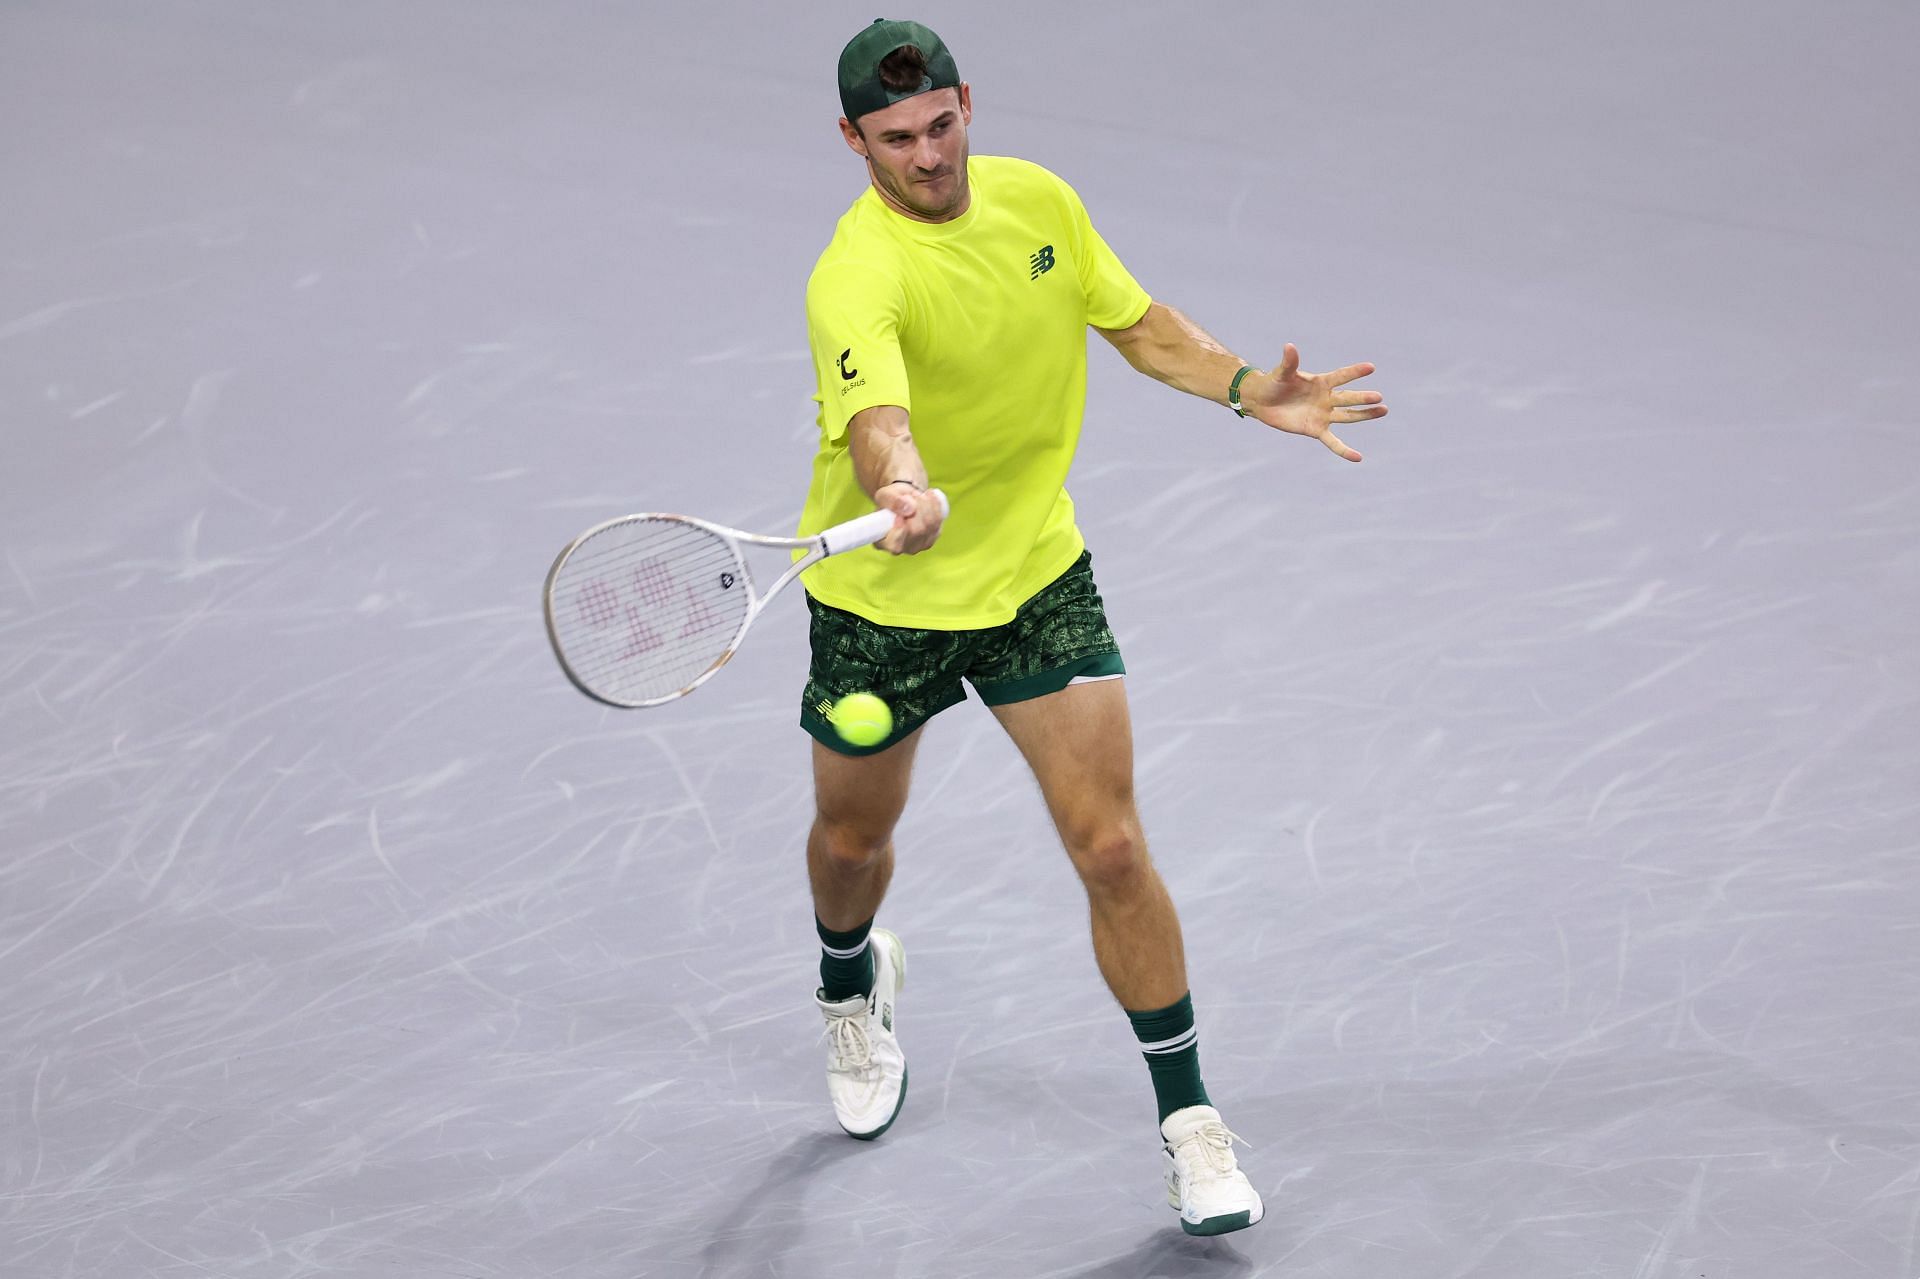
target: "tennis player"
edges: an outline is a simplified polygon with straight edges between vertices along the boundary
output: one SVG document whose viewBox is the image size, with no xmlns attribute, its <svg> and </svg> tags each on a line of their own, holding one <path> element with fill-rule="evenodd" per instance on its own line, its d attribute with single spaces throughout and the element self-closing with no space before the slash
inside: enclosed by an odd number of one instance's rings
<svg viewBox="0 0 1920 1279">
<path fill-rule="evenodd" d="M 903 812 L 921 727 L 975 689 L 1025 756 L 1088 898 L 1097 967 L 1134 1027 L 1156 1094 L 1170 1200 L 1189 1234 L 1222 1234 L 1260 1221 L 1263 1201 L 1237 1164 L 1229 1131 L 1203 1085 L 1179 919 L 1149 855 L 1133 796 L 1131 732 L 1121 662 L 1065 484 L 1084 410 L 1088 325 L 1143 373 L 1279 430 L 1314 438 L 1348 461 L 1361 460 L 1329 428 L 1384 415 L 1378 393 L 1340 389 L 1374 370 L 1362 363 L 1324 374 L 1301 373 L 1293 345 L 1270 373 L 1247 365 L 1173 308 L 1149 298 L 1097 233 L 1073 188 L 1045 169 L 1016 159 L 968 155 L 971 94 L 941 38 L 919 23 L 880 20 L 855 35 L 839 57 L 842 137 L 867 166 L 870 184 L 842 218 L 809 279 L 806 305 L 822 432 L 800 530 L 811 533 L 879 506 L 899 519 L 879 548 L 824 560 L 806 573 L 812 659 L 800 720 L 812 737 L 817 810 L 806 851 L 822 957 L 817 1001 L 828 1025 L 828 1087 L 840 1126 L 861 1140 L 881 1136 L 899 1116 L 909 1078 L 895 1023 L 906 963 L 899 937 L 873 924 L 894 868 L 893 831 Z M 893 708 L 893 733 L 873 747 L 851 747 L 832 730 L 830 706 L 854 691 L 874 692 Z M 948 531 L 929 486 L 944 488 L 957 515 Z"/>
</svg>

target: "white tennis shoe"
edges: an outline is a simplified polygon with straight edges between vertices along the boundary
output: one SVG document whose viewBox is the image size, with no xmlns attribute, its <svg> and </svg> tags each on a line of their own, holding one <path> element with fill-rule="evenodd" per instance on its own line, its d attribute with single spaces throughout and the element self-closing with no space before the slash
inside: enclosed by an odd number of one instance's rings
<svg viewBox="0 0 1920 1279">
<path fill-rule="evenodd" d="M 1262 1220 L 1263 1202 L 1244 1173 L 1239 1170 L 1231 1143 L 1240 1139 L 1228 1130 L 1212 1106 L 1192 1106 L 1175 1111 L 1162 1123 L 1169 1204 L 1179 1210 L 1183 1231 L 1193 1235 L 1215 1235 L 1243 1229 Z"/>
<path fill-rule="evenodd" d="M 816 1001 L 825 1019 L 829 1053 L 827 1084 L 839 1124 L 850 1136 L 871 1141 L 886 1132 L 898 1115 L 907 1089 L 907 1066 L 894 1030 L 895 1004 L 905 977 L 904 948 L 896 935 L 885 929 L 873 928 L 869 940 L 874 960 L 874 988 L 872 994 L 829 1003 L 816 992 Z"/>
</svg>

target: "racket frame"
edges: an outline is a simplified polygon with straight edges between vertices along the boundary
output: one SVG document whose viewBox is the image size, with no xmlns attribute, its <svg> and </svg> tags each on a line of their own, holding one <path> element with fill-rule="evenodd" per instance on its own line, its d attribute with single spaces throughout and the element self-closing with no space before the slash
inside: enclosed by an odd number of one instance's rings
<svg viewBox="0 0 1920 1279">
<path fill-rule="evenodd" d="M 878 542 L 898 521 L 892 511 L 877 510 L 806 537 L 784 537 L 751 533 L 696 517 L 666 512 L 639 512 L 602 521 L 577 536 L 561 551 L 546 577 L 543 593 L 543 612 L 549 642 L 565 676 L 583 695 L 607 705 L 625 709 L 647 708 L 675 700 L 694 691 L 729 662 L 764 605 L 804 571 L 829 556 Z M 668 694 L 644 700 L 624 700 L 595 689 L 579 676 L 569 661 L 555 619 L 555 583 L 572 556 L 598 534 L 614 527 L 648 521 L 665 521 L 693 526 L 719 537 L 733 557 L 741 585 L 748 591 L 748 608 L 728 644 L 716 659 L 686 686 Z M 806 550 L 764 593 L 759 591 L 742 549 L 743 544 L 770 549 Z M 944 495 L 939 495 L 943 512 L 948 508 Z"/>
</svg>

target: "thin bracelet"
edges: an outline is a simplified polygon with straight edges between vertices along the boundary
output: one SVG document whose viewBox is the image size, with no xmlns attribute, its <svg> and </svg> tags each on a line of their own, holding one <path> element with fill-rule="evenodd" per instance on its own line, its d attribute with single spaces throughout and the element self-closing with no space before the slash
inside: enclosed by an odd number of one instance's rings
<svg viewBox="0 0 1920 1279">
<path fill-rule="evenodd" d="M 1244 378 L 1251 372 L 1255 371 L 1253 366 L 1243 365 L 1236 373 L 1231 381 L 1227 395 L 1227 406 L 1241 418 L 1248 416 L 1247 411 L 1242 407 L 1239 389 Z"/>
<path fill-rule="evenodd" d="M 896 484 L 906 484 L 916 492 L 924 492 L 925 490 L 919 485 L 909 479 L 898 479 L 890 480 L 876 487 L 875 493 L 881 488 L 887 487 Z"/>
</svg>

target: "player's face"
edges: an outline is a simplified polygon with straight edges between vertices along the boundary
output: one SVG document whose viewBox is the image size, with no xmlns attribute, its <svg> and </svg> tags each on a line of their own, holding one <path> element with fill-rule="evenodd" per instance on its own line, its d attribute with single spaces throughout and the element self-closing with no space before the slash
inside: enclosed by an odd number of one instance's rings
<svg viewBox="0 0 1920 1279">
<path fill-rule="evenodd" d="M 926 222 L 946 222 L 964 213 L 969 205 L 967 128 L 971 118 L 970 85 L 922 93 L 860 117 L 858 129 L 843 117 L 839 122 L 848 145 L 868 162 L 872 182 L 887 203 L 907 216 Z"/>
</svg>

